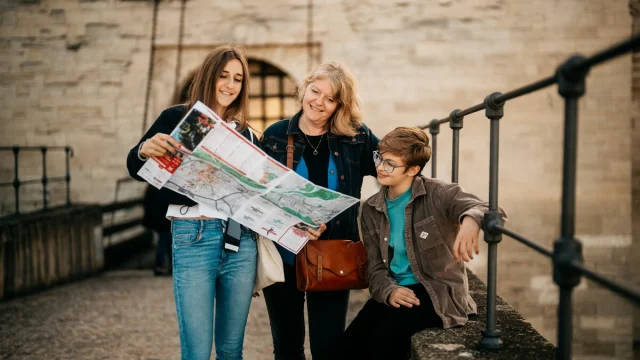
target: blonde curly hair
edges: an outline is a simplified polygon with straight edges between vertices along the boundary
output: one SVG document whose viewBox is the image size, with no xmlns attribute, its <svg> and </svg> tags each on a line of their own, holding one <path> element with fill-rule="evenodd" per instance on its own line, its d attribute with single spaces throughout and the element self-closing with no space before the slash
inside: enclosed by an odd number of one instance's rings
<svg viewBox="0 0 640 360">
<path fill-rule="evenodd" d="M 326 79 L 330 82 L 335 93 L 334 95 L 338 102 L 338 106 L 328 122 L 329 129 L 333 134 L 341 136 L 354 136 L 362 125 L 362 117 L 361 102 L 357 92 L 356 80 L 352 73 L 343 65 L 335 61 L 331 61 L 320 65 L 306 76 L 298 89 L 298 100 L 301 107 L 302 101 L 308 85 L 318 79 Z"/>
</svg>

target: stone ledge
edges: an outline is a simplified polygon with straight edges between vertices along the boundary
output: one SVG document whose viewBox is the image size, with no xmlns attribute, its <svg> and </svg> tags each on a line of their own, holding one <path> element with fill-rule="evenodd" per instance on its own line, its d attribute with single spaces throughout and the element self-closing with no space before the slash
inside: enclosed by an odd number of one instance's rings
<svg viewBox="0 0 640 360">
<path fill-rule="evenodd" d="M 467 270 L 471 295 L 478 305 L 478 316 L 471 318 L 465 326 L 451 329 L 427 329 L 412 336 L 411 359 L 416 360 L 428 359 L 433 360 L 459 359 L 463 358 L 476 359 L 531 359 L 542 360 L 555 358 L 555 347 L 537 332 L 515 309 L 498 297 L 496 303 L 496 328 L 501 331 L 501 338 L 504 344 L 503 349 L 496 351 L 490 351 L 479 348 L 478 344 L 482 336 L 481 331 L 485 329 L 486 319 L 486 287 L 474 274 Z"/>
</svg>

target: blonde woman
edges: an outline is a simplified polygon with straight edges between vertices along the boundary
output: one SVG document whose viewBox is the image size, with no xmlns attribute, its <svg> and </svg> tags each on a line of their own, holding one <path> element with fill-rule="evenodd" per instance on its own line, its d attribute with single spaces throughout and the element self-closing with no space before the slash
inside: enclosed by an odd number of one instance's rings
<svg viewBox="0 0 640 360">
<path fill-rule="evenodd" d="M 377 147 L 378 139 L 361 121 L 361 105 L 357 94 L 355 78 L 344 66 L 336 62 L 329 62 L 319 66 L 308 75 L 299 87 L 298 94 L 301 110 L 291 118 L 275 123 L 265 130 L 261 145 L 265 153 L 286 165 L 288 137 L 293 136 L 295 146 L 293 168 L 300 175 L 314 183 L 357 198 L 360 197 L 363 176 L 377 176 L 372 154 Z M 304 359 L 304 303 L 306 298 L 308 311 L 311 352 L 314 360 L 327 359 L 345 328 L 349 291 L 320 292 L 306 293 L 297 290 L 294 263 L 295 255 L 282 247 L 277 247 L 283 259 L 285 271 L 285 282 L 275 284 L 264 289 L 264 295 L 268 310 L 272 331 L 275 359 Z M 342 213 L 317 232 L 310 229 L 310 240 L 341 239 L 358 240 L 357 218 L 359 203 Z"/>
<path fill-rule="evenodd" d="M 251 302 L 256 270 L 257 251 L 254 233 L 227 218 L 223 212 L 197 203 L 178 193 L 163 188 L 158 194 L 167 211 L 167 217 L 172 220 L 171 228 L 173 248 L 173 280 L 182 355 L 182 360 L 209 360 L 215 333 L 216 359 L 242 359 L 244 332 Z M 253 139 L 247 124 L 248 93 L 249 75 L 246 57 L 240 49 L 230 46 L 215 48 L 206 58 L 192 81 L 188 103 L 171 107 L 163 111 L 141 140 L 130 150 L 127 160 L 128 169 L 131 176 L 142 181 L 137 173 L 148 158 L 174 154 L 179 144 L 169 135 L 189 109 L 199 100 L 212 109 L 227 122 L 236 124 L 236 129 L 248 139 Z M 235 226 L 238 231 L 239 248 L 237 252 L 225 250 L 224 241 L 224 230 Z M 195 140 L 185 137 L 182 145 L 188 148 L 195 146 Z"/>
</svg>

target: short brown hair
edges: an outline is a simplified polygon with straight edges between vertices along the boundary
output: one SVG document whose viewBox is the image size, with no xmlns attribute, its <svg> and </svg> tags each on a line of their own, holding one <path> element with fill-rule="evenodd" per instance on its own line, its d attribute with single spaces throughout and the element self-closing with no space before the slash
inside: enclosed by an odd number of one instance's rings
<svg viewBox="0 0 640 360">
<path fill-rule="evenodd" d="M 308 85 L 317 79 L 327 79 L 331 84 L 335 93 L 334 95 L 338 101 L 338 105 L 333 115 L 329 120 L 329 130 L 334 134 L 340 136 L 354 136 L 362 125 L 361 121 L 362 117 L 361 102 L 357 92 L 357 84 L 354 75 L 350 72 L 348 68 L 339 62 L 331 61 L 322 64 L 308 74 L 304 79 L 298 89 L 298 100 L 301 105 L 306 90 Z"/>
<path fill-rule="evenodd" d="M 430 141 L 426 133 L 415 127 L 398 127 L 387 134 L 379 141 L 378 150 L 381 153 L 392 153 L 401 156 L 405 162 L 405 172 L 412 166 L 420 166 L 420 174 L 430 159 L 432 151 L 430 145 Z"/>
<path fill-rule="evenodd" d="M 185 105 L 189 108 L 193 106 L 199 100 L 216 112 L 216 84 L 228 62 L 233 59 L 239 60 L 243 69 L 242 87 L 238 96 L 227 108 L 224 114 L 217 114 L 226 121 L 235 121 L 239 123 L 238 130 L 243 131 L 248 125 L 248 108 L 249 80 L 250 76 L 246 56 L 244 52 L 241 48 L 229 45 L 214 48 L 207 56 L 200 67 L 195 74 L 189 90 L 189 96 L 188 101 Z"/>
</svg>

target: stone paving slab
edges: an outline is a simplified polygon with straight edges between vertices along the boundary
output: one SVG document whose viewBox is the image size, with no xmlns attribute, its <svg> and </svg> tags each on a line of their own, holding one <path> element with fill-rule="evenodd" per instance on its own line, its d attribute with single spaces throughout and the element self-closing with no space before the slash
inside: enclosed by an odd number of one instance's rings
<svg viewBox="0 0 640 360">
<path fill-rule="evenodd" d="M 179 341 L 173 296 L 172 279 L 164 277 L 154 277 L 149 270 L 125 270 L 109 272 L 97 277 L 65 285 L 37 294 L 0 303 L 0 360 L 80 359 L 143 360 L 179 359 Z M 244 357 L 250 360 L 272 359 L 272 345 L 268 317 L 264 301 L 262 297 L 253 299 L 245 336 Z M 358 290 L 351 293 L 348 318 L 349 323 L 369 297 L 367 290 Z M 307 356 L 310 360 L 308 340 L 306 346 Z"/>
</svg>

